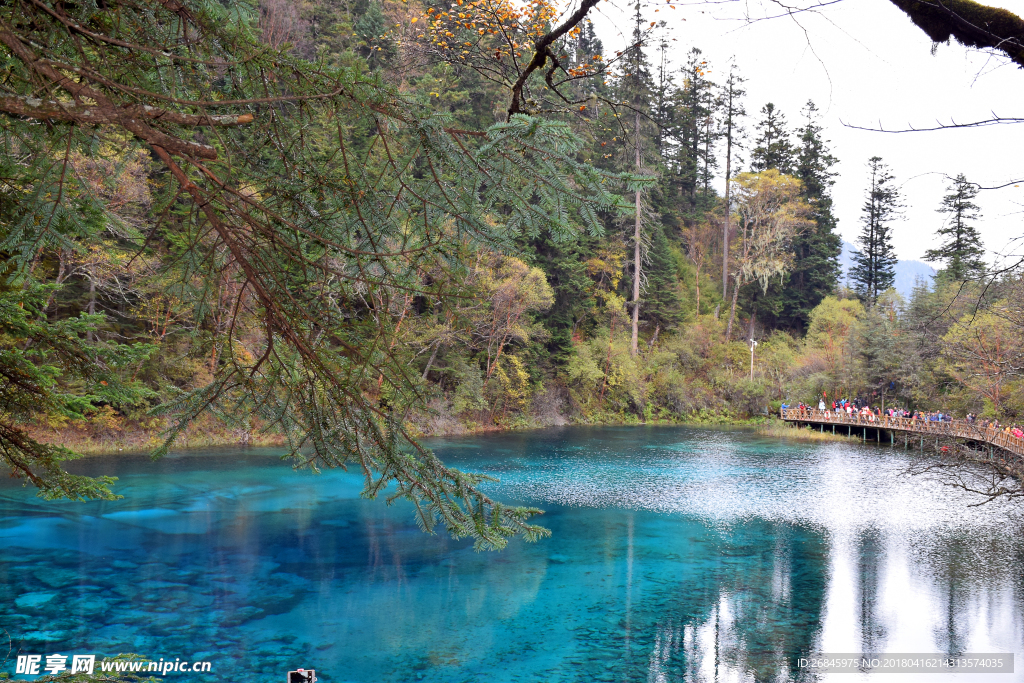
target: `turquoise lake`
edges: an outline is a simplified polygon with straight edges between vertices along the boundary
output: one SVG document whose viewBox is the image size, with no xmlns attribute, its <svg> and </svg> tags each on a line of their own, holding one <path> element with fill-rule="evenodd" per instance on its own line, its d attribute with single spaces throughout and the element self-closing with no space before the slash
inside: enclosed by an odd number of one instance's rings
<svg viewBox="0 0 1024 683">
<path fill-rule="evenodd" d="M 667 427 L 569 428 L 429 442 L 448 464 L 501 477 L 489 490 L 499 499 L 539 506 L 552 537 L 533 544 L 515 541 L 504 552 L 473 552 L 472 543 L 419 532 L 408 504 L 360 499 L 360 473 L 295 471 L 272 450 L 225 450 L 177 454 L 155 463 L 136 455 L 77 462 L 79 472 L 116 474 L 122 501 L 85 503 L 45 502 L 13 480 L 0 481 L 0 663 L 10 634 L 12 649 L 0 671 L 15 675 L 15 655 L 136 653 L 148 660 L 210 660 L 212 674 L 167 673 L 166 681 L 283 682 L 289 668 L 313 668 L 326 683 L 564 681 L 901 681 L 1024 681 L 1024 542 L 1016 506 L 1001 502 L 976 507 L 979 498 L 926 478 L 903 475 L 908 456 L 889 447 L 781 442 L 743 432 Z M 813 652 L 934 653 L 990 652 L 1017 653 L 1015 674 L 808 674 L 795 660 Z"/>
</svg>

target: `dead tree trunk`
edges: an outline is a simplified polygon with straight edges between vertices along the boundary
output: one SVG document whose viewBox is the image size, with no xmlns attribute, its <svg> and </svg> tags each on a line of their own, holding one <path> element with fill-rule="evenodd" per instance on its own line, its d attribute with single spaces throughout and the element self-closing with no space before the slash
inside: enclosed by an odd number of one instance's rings
<svg viewBox="0 0 1024 683">
<path fill-rule="evenodd" d="M 631 355 L 635 357 L 638 352 L 638 327 L 640 284 L 642 274 L 641 253 L 642 219 L 641 192 L 638 188 L 635 194 L 634 256 L 633 300 L 631 342 Z M 640 112 L 635 113 L 635 164 L 638 174 L 641 167 L 640 140 Z"/>
</svg>

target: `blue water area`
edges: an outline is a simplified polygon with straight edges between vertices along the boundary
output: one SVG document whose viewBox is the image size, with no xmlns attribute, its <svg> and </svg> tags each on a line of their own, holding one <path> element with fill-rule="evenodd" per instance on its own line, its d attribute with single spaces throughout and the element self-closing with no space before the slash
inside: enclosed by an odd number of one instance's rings
<svg viewBox="0 0 1024 683">
<path fill-rule="evenodd" d="M 475 552 L 470 543 L 419 531 L 409 505 L 362 499 L 359 472 L 297 472 L 270 451 L 223 451 L 180 454 L 155 462 L 128 455 L 78 462 L 82 472 L 115 474 L 123 500 L 112 502 L 45 502 L 13 480 L 0 484 L 0 628 L 10 634 L 13 651 L 0 671 L 14 674 L 14 655 L 137 653 L 147 659 L 210 661 L 211 674 L 167 673 L 168 680 L 249 682 L 282 681 L 289 668 L 314 668 L 327 683 L 430 681 L 925 681 L 1024 681 L 1024 674 L 809 674 L 795 660 L 810 653 L 1018 653 L 1017 671 L 1024 671 L 1024 544 L 1014 506 L 1000 501 L 977 507 L 978 497 L 928 477 L 905 475 L 911 455 L 890 447 L 785 443 L 742 432 L 663 427 L 562 429 L 437 441 L 431 444 L 448 463 L 501 478 L 489 490 L 497 499 L 540 506 L 553 537 L 531 544 L 515 540 L 502 552 Z"/>
</svg>

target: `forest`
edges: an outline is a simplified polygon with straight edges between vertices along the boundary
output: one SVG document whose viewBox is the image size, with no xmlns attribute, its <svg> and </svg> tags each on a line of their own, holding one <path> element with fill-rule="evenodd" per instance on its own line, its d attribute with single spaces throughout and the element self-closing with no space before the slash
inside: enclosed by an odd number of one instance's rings
<svg viewBox="0 0 1024 683">
<path fill-rule="evenodd" d="M 731 423 L 770 415 L 782 404 L 844 395 L 883 405 L 1024 421 L 1022 276 L 1017 268 L 989 269 L 979 234 L 978 186 L 960 175 L 935 202 L 934 245 L 926 257 L 943 268 L 906 299 L 894 290 L 892 231 L 903 229 L 898 183 L 880 156 L 862 159 L 864 193 L 855 266 L 844 278 L 831 195 L 836 161 L 813 101 L 797 113 L 746 99 L 742 64 L 709 64 L 698 46 L 686 46 L 683 64 L 671 64 L 665 24 L 637 5 L 630 47 L 606 52 L 581 2 L 574 16 L 545 1 L 524 5 L 495 0 L 264 0 L 258 4 L 142 0 L 90 5 L 15 2 L 0 10 L 0 41 L 9 74 L 3 85 L 0 220 L 6 276 L 0 296 L 0 363 L 4 408 L 0 439 L 6 464 L 51 496 L 110 496 L 110 481 L 69 475 L 62 464 L 82 452 L 222 443 L 285 443 L 301 464 L 315 468 L 358 463 L 372 495 L 390 485 L 423 505 L 422 519 L 498 546 L 511 533 L 533 533 L 528 510 L 503 508 L 479 493 L 473 476 L 446 468 L 417 443 L 422 436 L 549 425 L 652 422 Z"/>
</svg>

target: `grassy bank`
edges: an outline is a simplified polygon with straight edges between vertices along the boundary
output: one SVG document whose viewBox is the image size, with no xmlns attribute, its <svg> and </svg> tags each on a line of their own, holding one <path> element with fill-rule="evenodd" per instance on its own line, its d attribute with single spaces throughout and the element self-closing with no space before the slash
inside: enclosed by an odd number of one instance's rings
<svg viewBox="0 0 1024 683">
<path fill-rule="evenodd" d="M 120 452 L 149 452 L 163 443 L 167 422 L 161 419 L 148 419 L 143 421 L 122 420 L 117 422 L 98 423 L 94 421 L 70 423 L 56 427 L 40 424 L 29 425 L 28 430 L 31 437 L 43 443 L 50 443 L 63 446 L 83 455 L 99 455 Z M 205 415 L 187 428 L 175 441 L 175 449 L 185 449 L 236 445 L 251 446 L 275 446 L 284 444 L 284 439 L 280 434 L 231 428 L 210 415 Z"/>
<path fill-rule="evenodd" d="M 805 437 L 786 425 L 776 430 L 777 421 L 767 417 L 741 418 L 720 413 L 700 412 L 684 416 L 664 414 L 644 420 L 632 414 L 606 413 L 598 415 L 564 415 L 557 406 L 545 405 L 544 409 L 517 415 L 512 419 L 499 423 L 489 420 L 486 415 L 454 415 L 443 406 L 434 406 L 434 410 L 411 415 L 407 423 L 408 433 L 417 438 L 467 435 L 509 431 L 519 431 L 571 425 L 578 426 L 674 425 L 696 427 L 757 428 L 758 432 L 770 436 Z M 167 424 L 163 419 L 150 419 L 142 421 L 122 420 L 69 423 L 56 427 L 37 423 L 29 427 L 31 436 L 41 442 L 61 445 L 83 455 L 102 455 L 120 452 L 129 453 L 149 452 L 162 444 Z M 227 446 L 280 446 L 286 442 L 280 434 L 252 429 L 247 430 L 229 427 L 212 416 L 206 415 L 189 426 L 175 442 L 175 449 L 186 449 Z M 815 432 L 807 437 L 813 439 L 819 435 Z"/>
<path fill-rule="evenodd" d="M 859 437 L 836 433 L 835 435 L 830 431 L 818 431 L 809 426 L 802 428 L 778 419 L 772 419 L 759 425 L 755 431 L 760 435 L 770 437 L 792 439 L 815 442 L 841 442 L 860 441 Z"/>
</svg>

